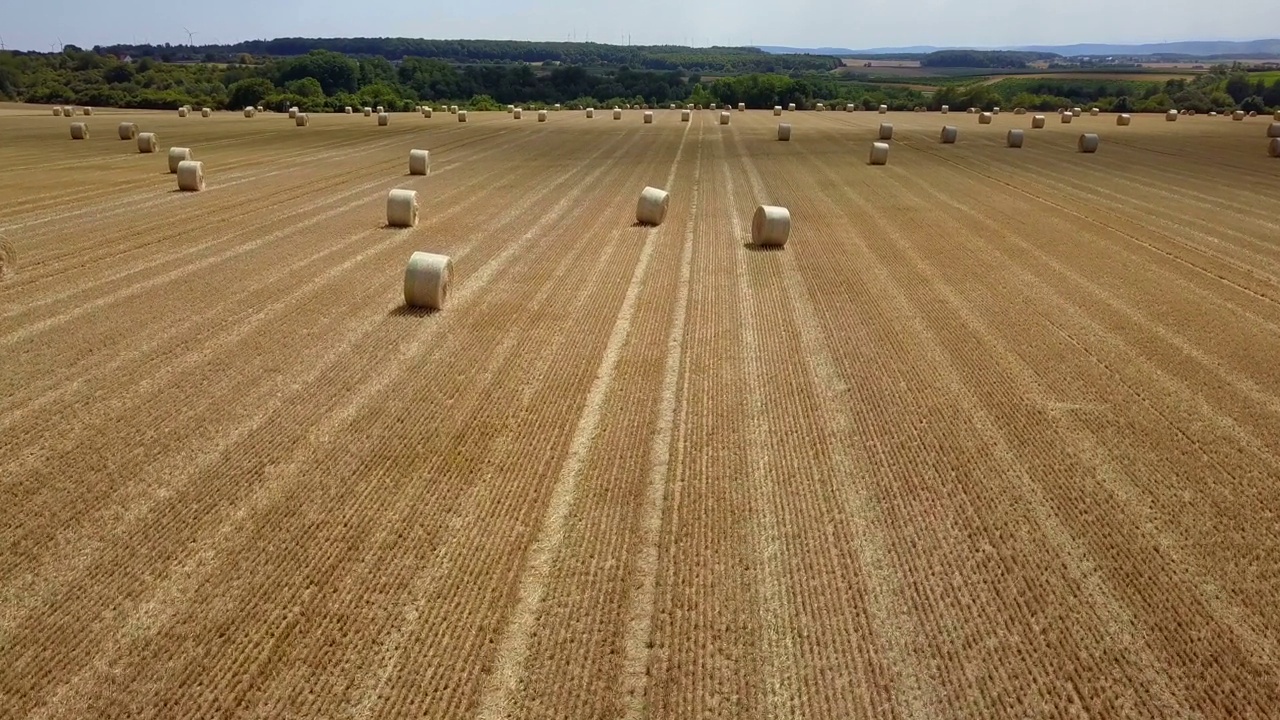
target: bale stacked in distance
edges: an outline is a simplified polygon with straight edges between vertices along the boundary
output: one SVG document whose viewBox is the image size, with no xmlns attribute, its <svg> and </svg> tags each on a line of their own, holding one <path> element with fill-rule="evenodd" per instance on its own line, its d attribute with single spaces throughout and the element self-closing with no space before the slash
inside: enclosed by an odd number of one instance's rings
<svg viewBox="0 0 1280 720">
<path fill-rule="evenodd" d="M 180 118 L 184 118 L 188 116 L 188 109 L 184 107 L 178 109 L 178 115 Z"/>
<path fill-rule="evenodd" d="M 1017 116 L 1025 115 L 1027 112 L 1026 108 L 1022 107 L 1019 107 L 1014 109 L 1014 115 Z"/>
<path fill-rule="evenodd" d="M 714 111 L 718 108 L 716 103 L 710 103 L 709 108 L 709 110 Z"/>
<path fill-rule="evenodd" d="M 406 267 L 404 279 L 404 299 L 406 306 L 438 310 L 443 309 L 449 293 L 452 271 L 452 262 L 450 257 L 442 255 L 416 251 L 411 256 Z"/>
<path fill-rule="evenodd" d="M 588 108 L 585 110 L 585 114 L 586 118 L 591 119 L 594 117 L 594 108 Z"/>
<path fill-rule="evenodd" d="M 777 128 L 777 139 L 780 141 L 789 141 L 791 136 L 791 125 L 787 123 L 780 123 Z"/>
<path fill-rule="evenodd" d="M 880 123 L 878 131 L 879 140 L 891 140 L 893 135 L 893 125 L 890 123 Z"/>
<path fill-rule="evenodd" d="M 263 112 L 263 107 L 261 106 L 257 106 L 255 109 L 256 112 L 259 113 Z"/>
<path fill-rule="evenodd" d="M 887 164 L 889 153 L 889 144 L 884 142 L 873 142 L 870 153 L 869 164 L 874 165 L 883 165 Z"/>
<path fill-rule="evenodd" d="M 181 162 L 188 161 L 193 159 L 193 155 L 190 149 L 179 147 L 171 147 L 168 152 L 168 165 L 170 174 L 176 173 Z"/>
<path fill-rule="evenodd" d="M 429 175 L 429 152 L 426 150 L 416 149 L 412 149 L 409 154 L 409 173 L 412 175 Z"/>
<path fill-rule="evenodd" d="M 137 135 L 137 142 L 139 153 L 154 153 L 158 148 L 158 137 L 156 133 L 144 132 Z"/>
<path fill-rule="evenodd" d="M 1008 148 L 1021 148 L 1023 144 L 1024 132 L 1020 129 L 1011 129 L 1007 134 L 1006 143 Z"/>
<path fill-rule="evenodd" d="M 752 241 L 754 245 L 780 247 L 784 246 L 789 238 L 791 223 L 789 211 L 786 207 L 761 205 L 757 207 L 752 220 Z"/>
<path fill-rule="evenodd" d="M 552 107 L 554 111 L 561 111 L 562 107 L 561 104 L 556 104 Z"/>
<path fill-rule="evenodd" d="M 418 205 L 417 192 L 413 190 L 397 188 L 390 191 L 387 200 L 387 224 L 392 227 L 416 227 L 418 216 Z"/>
<path fill-rule="evenodd" d="M 886 114 L 888 111 L 888 105 L 881 104 L 878 108 L 878 114 Z"/>
<path fill-rule="evenodd" d="M 198 161 L 184 160 L 178 164 L 176 171 L 179 189 L 188 192 L 202 191 L 205 187 L 203 163 Z"/>
<path fill-rule="evenodd" d="M 118 125 L 118 135 L 121 140 L 132 140 L 136 138 L 138 131 L 137 123 L 123 122 Z"/>
<path fill-rule="evenodd" d="M 745 112 L 746 108 L 745 103 L 744 103 L 739 102 L 737 108 L 739 112 Z"/>
<path fill-rule="evenodd" d="M 816 102 L 815 111 L 820 112 L 826 111 L 825 110 L 825 105 L 822 103 L 817 103 Z"/>
<path fill-rule="evenodd" d="M 954 144 L 958 138 L 958 127 L 948 125 L 942 128 L 940 136 L 940 142 L 944 144 Z"/>
<path fill-rule="evenodd" d="M 1167 122 L 1174 122 L 1178 120 L 1179 115 L 1176 110 L 1171 109 L 1166 112 L 1165 116 Z"/>
<path fill-rule="evenodd" d="M 545 110 L 539 110 L 537 116 L 537 122 L 546 122 L 548 118 L 548 112 Z"/>
<path fill-rule="evenodd" d="M 789 103 L 787 109 L 790 113 L 796 111 L 796 107 L 795 103 Z"/>
<path fill-rule="evenodd" d="M 780 105 L 775 105 L 773 108 L 773 116 L 781 116 L 783 109 Z"/>
<path fill-rule="evenodd" d="M 202 108 L 201 113 L 201 117 L 206 118 L 211 117 L 212 111 L 211 109 L 206 107 L 207 108 Z"/>
<path fill-rule="evenodd" d="M 639 224 L 655 226 L 661 225 L 667 214 L 669 203 L 669 193 L 661 189 L 646 186 L 642 191 L 639 197 L 636 212 L 636 219 Z"/>
<path fill-rule="evenodd" d="M 344 109 L 344 114 L 348 114 L 349 115 L 354 113 L 353 108 L 350 106 L 345 106 Z"/>
<path fill-rule="evenodd" d="M 940 109 L 941 114 L 949 114 L 949 105 L 942 105 Z"/>
<path fill-rule="evenodd" d="M 654 116 L 652 111 L 645 111 L 643 114 L 643 124 L 652 124 Z"/>
<path fill-rule="evenodd" d="M 518 120 L 522 119 L 522 108 L 515 108 L 512 112 L 513 119 Z"/>
<path fill-rule="evenodd" d="M 381 111 L 378 115 L 377 122 L 379 126 L 389 126 L 389 114 Z"/>
<path fill-rule="evenodd" d="M 1099 143 L 1099 139 L 1097 135 L 1092 133 L 1085 133 L 1080 136 L 1078 140 L 1078 151 L 1082 153 L 1094 153 L 1098 149 Z"/>
<path fill-rule="evenodd" d="M 1035 115 L 1032 119 L 1032 129 L 1041 129 L 1045 127 L 1046 119 L 1044 115 Z"/>
<path fill-rule="evenodd" d="M 89 131 L 86 123 L 80 122 L 73 122 L 70 127 L 70 132 L 72 140 L 84 140 L 89 138 Z"/>
<path fill-rule="evenodd" d="M 1099 108 L 1093 107 L 1095 108 L 1091 108 L 1090 113 L 1091 116 L 1097 116 L 1101 113 L 1100 112 Z"/>
<path fill-rule="evenodd" d="M 368 117 L 372 116 L 372 107 L 363 107 L 362 110 L 363 116 Z"/>
<path fill-rule="evenodd" d="M 468 115 L 466 110 L 461 110 L 457 113 L 458 121 L 461 123 L 466 123 Z"/>
<path fill-rule="evenodd" d="M 722 111 L 720 115 L 719 122 L 720 125 L 728 125 L 730 122 L 730 113 L 726 111 Z"/>
<path fill-rule="evenodd" d="M 1246 113 L 1241 110 L 1237 110 L 1232 113 L 1232 119 L 1235 121 L 1242 121 L 1246 118 Z"/>
<path fill-rule="evenodd" d="M 1121 114 L 1117 116 L 1116 121 L 1117 126 L 1129 126 L 1131 123 L 1131 116 L 1128 114 Z"/>
<path fill-rule="evenodd" d="M 1252 118 L 1256 118 L 1258 115 L 1257 111 L 1249 111 L 1248 113 L 1248 117 Z M 86 112 L 85 114 L 92 114 L 87 112 Z"/>
<path fill-rule="evenodd" d="M 687 109 L 681 111 L 681 122 L 689 122 L 691 119 L 691 112 Z"/>
<path fill-rule="evenodd" d="M 1061 115 L 1061 122 L 1064 124 L 1071 124 L 1073 117 L 1072 113 L 1066 112 Z"/>
<path fill-rule="evenodd" d="M 1280 138 L 1272 138 L 1268 144 L 1268 152 L 1271 157 L 1280 158 Z"/>
<path fill-rule="evenodd" d="M 991 124 L 993 118 L 993 114 L 988 112 L 984 112 L 979 115 L 979 123 L 984 125 Z"/>
<path fill-rule="evenodd" d="M 309 124 L 309 117 L 307 113 L 298 113 L 295 119 L 295 123 L 297 127 L 307 127 Z"/>
</svg>

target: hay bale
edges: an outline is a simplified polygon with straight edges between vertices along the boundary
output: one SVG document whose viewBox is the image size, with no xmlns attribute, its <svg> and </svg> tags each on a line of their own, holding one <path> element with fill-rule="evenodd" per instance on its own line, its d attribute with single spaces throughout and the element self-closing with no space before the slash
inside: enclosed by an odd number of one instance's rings
<svg viewBox="0 0 1280 720">
<path fill-rule="evenodd" d="M 433 116 L 433 109 L 428 106 L 424 106 L 421 112 L 423 117 L 430 120 Z"/>
<path fill-rule="evenodd" d="M 643 124 L 652 124 L 654 116 L 652 111 L 645 111 L 643 114 Z"/>
<path fill-rule="evenodd" d="M 1078 107 L 1074 107 L 1071 111 L 1072 117 L 1080 117 L 1082 113 L 1082 109 Z"/>
<path fill-rule="evenodd" d="M 1131 123 L 1131 116 L 1128 114 L 1119 114 L 1116 118 L 1116 126 L 1129 126 Z"/>
<path fill-rule="evenodd" d="M 1097 135 L 1093 133 L 1087 133 L 1080 135 L 1078 141 L 1078 151 L 1082 153 L 1094 153 L 1098 149 L 1099 143 L 1099 139 Z"/>
<path fill-rule="evenodd" d="M 522 108 L 515 108 L 512 112 L 513 119 L 518 120 L 522 119 Z"/>
<path fill-rule="evenodd" d="M 722 111 L 719 118 L 719 125 L 728 125 L 730 122 L 730 113 L 726 111 Z"/>
<path fill-rule="evenodd" d="M 589 119 L 594 118 L 594 108 L 589 107 L 585 111 L 585 117 Z"/>
<path fill-rule="evenodd" d="M 554 111 L 560 111 L 563 109 L 562 108 L 561 104 L 556 104 L 552 107 Z"/>
<path fill-rule="evenodd" d="M 354 114 L 354 112 L 353 107 L 349 106 L 345 106 L 344 109 L 344 114 L 348 114 L 349 115 Z"/>
<path fill-rule="evenodd" d="M 187 117 L 189 113 L 188 109 L 184 107 L 185 108 L 179 108 L 178 115 L 181 119 Z"/>
<path fill-rule="evenodd" d="M 881 104 L 878 108 L 878 114 L 887 114 L 888 110 L 888 105 Z"/>
<path fill-rule="evenodd" d="M 418 203 L 417 192 L 409 189 L 397 188 L 390 191 L 387 198 L 387 225 L 393 227 L 415 227 L 418 219 Z"/>
<path fill-rule="evenodd" d="M 1022 107 L 1017 107 L 1014 111 L 1014 115 L 1017 116 L 1025 115 L 1027 112 L 1026 108 Z"/>
<path fill-rule="evenodd" d="M 977 114 L 978 110 L 977 108 L 971 107 L 966 110 L 967 115 L 968 114 Z"/>
<path fill-rule="evenodd" d="M 158 136 L 156 133 L 144 132 L 137 135 L 137 145 L 140 153 L 153 153 L 157 151 L 158 147 Z"/>
<path fill-rule="evenodd" d="M 1280 122 L 1280 110 L 1275 111 L 1275 112 L 1273 116 L 1273 120 L 1277 122 Z"/>
<path fill-rule="evenodd" d="M 205 187 L 203 163 L 198 161 L 184 160 L 178 164 L 176 172 L 179 190 L 191 192 L 202 191 Z"/>
<path fill-rule="evenodd" d="M 791 223 L 789 211 L 786 207 L 761 205 L 757 207 L 752 220 L 752 241 L 754 245 L 780 247 L 784 246 L 789 238 Z"/>
<path fill-rule="evenodd" d="M 940 109 L 941 114 L 949 114 L 949 105 L 942 105 Z"/>
<path fill-rule="evenodd" d="M 622 120 L 622 110 L 615 107 L 612 111 L 612 116 L 614 120 Z"/>
<path fill-rule="evenodd" d="M 880 123 L 878 131 L 878 139 L 887 141 L 892 139 L 894 129 L 892 123 Z"/>
<path fill-rule="evenodd" d="M 997 115 L 1000 113 L 1000 109 L 997 105 L 996 107 L 993 107 L 992 113 L 993 115 Z"/>
<path fill-rule="evenodd" d="M 362 113 L 364 117 L 372 117 L 372 107 L 362 107 Z"/>
<path fill-rule="evenodd" d="M 657 226 L 662 224 L 668 211 L 669 201 L 669 193 L 661 189 L 647 186 L 640 193 L 636 211 L 636 219 L 639 224 Z"/>
<path fill-rule="evenodd" d="M 84 140 L 89 138 L 89 131 L 86 123 L 80 122 L 75 122 L 70 125 L 70 132 L 72 140 Z"/>
<path fill-rule="evenodd" d="M 438 310 L 442 310 L 448 298 L 452 272 L 452 262 L 450 256 L 414 251 L 406 266 L 404 281 L 404 301 L 406 306 Z"/>
<path fill-rule="evenodd" d="M 87 106 L 82 108 L 82 114 L 85 116 L 93 116 L 93 108 Z M 1256 116 L 1256 113 L 1253 115 Z"/>
<path fill-rule="evenodd" d="M 201 109 L 201 115 L 203 118 L 207 118 L 211 117 L 212 111 L 211 109 L 206 107 Z"/>
<path fill-rule="evenodd" d="M 1022 148 L 1024 136 L 1024 131 L 1020 129 L 1012 129 L 1007 132 L 1006 143 L 1008 148 Z"/>
<path fill-rule="evenodd" d="M 709 108 L 710 111 L 715 111 L 717 108 L 717 104 L 715 103 L 710 103 Z"/>
<path fill-rule="evenodd" d="M 940 135 L 940 142 L 943 144 L 954 144 L 958 138 L 958 127 L 947 125 L 942 128 Z"/>
<path fill-rule="evenodd" d="M 1165 116 L 1167 122 L 1174 122 L 1178 120 L 1179 115 L 1177 111 L 1171 109 L 1166 112 Z"/>
<path fill-rule="evenodd" d="M 825 105 L 822 103 L 816 103 L 815 107 L 815 111 L 817 112 L 821 112 L 825 111 Z"/>
<path fill-rule="evenodd" d="M 1070 124 L 1074 117 L 1072 113 L 1068 112 L 1061 115 L 1061 124 Z"/>
<path fill-rule="evenodd" d="M 375 110 L 376 114 L 383 114 L 385 111 L 384 106 L 377 106 Z"/>
<path fill-rule="evenodd" d="M 378 126 L 389 126 L 389 114 L 384 112 L 379 112 L 377 120 Z"/>
<path fill-rule="evenodd" d="M 984 112 L 979 115 L 979 123 L 984 125 L 991 124 L 993 118 L 993 114 L 988 112 Z"/>
<path fill-rule="evenodd" d="M 1246 118 L 1246 113 L 1241 110 L 1237 110 L 1232 113 L 1232 119 L 1235 121 L 1242 121 Z"/>
<path fill-rule="evenodd" d="M 1098 107 L 1094 107 L 1090 109 L 1090 115 L 1095 117 L 1099 115 L 1100 111 Z"/>
<path fill-rule="evenodd" d="M 1250 118 L 1256 118 L 1259 114 L 1255 111 L 1249 111 L 1248 116 Z M 87 114 L 92 114 L 90 113 L 84 113 Z"/>
<path fill-rule="evenodd" d="M 746 107 L 745 103 L 744 103 L 739 102 L 737 108 L 739 112 L 745 112 L 746 108 Z"/>
<path fill-rule="evenodd" d="M 1272 138 L 1268 144 L 1268 152 L 1271 157 L 1280 158 L 1280 138 Z"/>
<path fill-rule="evenodd" d="M 256 112 L 259 113 L 263 112 L 263 107 L 261 106 L 257 106 L 255 109 Z"/>
<path fill-rule="evenodd" d="M 451 105 L 449 109 L 450 114 L 456 114 L 460 111 L 459 110 L 458 106 L 455 105 Z"/>
<path fill-rule="evenodd" d="M 869 164 L 874 165 L 883 165 L 887 164 L 889 153 L 889 144 L 884 142 L 873 142 L 870 153 Z"/>
<path fill-rule="evenodd" d="M 855 108 L 853 104 L 849 103 L 844 106 L 844 110 L 847 112 L 853 112 Z"/>
<path fill-rule="evenodd" d="M 1032 129 L 1041 129 L 1045 127 L 1046 119 L 1044 115 L 1034 115 L 1032 119 Z"/>
<path fill-rule="evenodd" d="M 171 147 L 168 152 L 168 165 L 170 173 L 176 173 L 180 162 L 189 161 L 193 159 L 193 155 L 190 149 L 179 147 Z"/>
<path fill-rule="evenodd" d="M 1267 136 L 1269 138 L 1280 138 L 1280 122 L 1274 122 L 1268 125 Z"/>
<path fill-rule="evenodd" d="M 309 117 L 307 113 L 298 113 L 295 119 L 296 127 L 307 127 L 309 124 Z"/>
<path fill-rule="evenodd" d="M 63 117 L 63 110 L 61 106 L 52 108 L 52 112 L 55 117 Z"/>
<path fill-rule="evenodd" d="M 468 120 L 468 114 L 466 110 L 461 110 L 457 113 L 458 121 L 461 123 L 466 123 Z"/>
<path fill-rule="evenodd" d="M 253 107 L 246 106 L 243 110 L 243 114 L 245 118 L 252 118 L 256 113 Z"/>
<path fill-rule="evenodd" d="M 687 109 L 681 111 L 681 122 L 689 122 L 691 119 L 691 112 Z"/>
<path fill-rule="evenodd" d="M 546 122 L 548 119 L 548 111 L 544 110 L 539 110 L 537 116 L 537 122 Z"/>
<path fill-rule="evenodd" d="M 412 149 L 409 154 L 409 171 L 410 175 L 429 175 L 429 151 L 418 149 Z"/>
<path fill-rule="evenodd" d="M 789 141 L 791 136 L 791 125 L 787 123 L 780 123 L 777 127 L 777 139 L 780 141 Z"/>
<path fill-rule="evenodd" d="M 781 116 L 783 110 L 782 106 L 776 105 L 773 108 L 773 116 Z"/>
<path fill-rule="evenodd" d="M 788 112 L 792 112 L 796 111 L 796 107 L 795 103 L 789 103 L 787 107 Z"/>
<path fill-rule="evenodd" d="M 138 127 L 136 123 L 127 122 L 123 122 L 118 125 L 118 133 L 120 140 L 132 140 L 137 137 Z"/>
</svg>

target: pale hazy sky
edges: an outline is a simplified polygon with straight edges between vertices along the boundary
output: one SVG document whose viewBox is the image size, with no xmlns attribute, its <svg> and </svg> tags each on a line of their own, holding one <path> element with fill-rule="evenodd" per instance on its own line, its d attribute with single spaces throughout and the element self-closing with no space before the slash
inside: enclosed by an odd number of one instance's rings
<svg viewBox="0 0 1280 720">
<path fill-rule="evenodd" d="M 0 37 L 9 49 L 46 50 L 59 40 L 84 47 L 131 42 L 186 42 L 184 26 L 194 32 L 196 44 L 291 36 L 318 37 L 384 36 L 547 40 L 584 39 L 617 43 L 628 32 L 634 44 L 666 43 L 864 47 L 915 45 L 1006 45 L 1259 39 L 1280 36 L 1280 17 L 1274 10 L 1276 0 L 1031 0 L 639 0 L 605 3 L 582 0 L 491 0 L 448 2 L 425 0 L 215 0 L 207 1 L 139 0 L 123 3 L 76 0 L 0 0 Z"/>
</svg>

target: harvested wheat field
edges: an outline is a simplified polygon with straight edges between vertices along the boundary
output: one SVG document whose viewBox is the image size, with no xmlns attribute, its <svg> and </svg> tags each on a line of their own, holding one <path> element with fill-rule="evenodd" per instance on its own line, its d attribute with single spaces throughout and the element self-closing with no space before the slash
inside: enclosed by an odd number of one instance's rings
<svg viewBox="0 0 1280 720">
<path fill-rule="evenodd" d="M 939 144 L 940 115 L 896 112 L 888 165 L 867 164 L 880 114 L 788 112 L 792 141 L 778 142 L 772 113 L 656 113 L 653 124 L 566 111 L 515 122 L 504 112 L 422 116 L 312 115 L 304 128 L 283 114 L 96 112 L 83 142 L 45 108 L 12 108 L 0 114 L 0 233 L 8 243 L 0 297 L 0 710 L 2 718 L 789 718 L 1268 717 L 1280 704 L 1280 160 L 1266 156 L 1266 119 L 1140 116 L 1123 129 L 1107 114 L 1031 131 L 1031 117 L 1002 113 L 986 126 L 960 113 L 958 142 Z M 455 275 L 446 306 L 436 313 L 403 306 L 404 265 L 415 250 L 451 256 Z M 792 226 L 784 249 L 749 244 L 757 205 L 788 207 Z M 205 190 L 179 193 L 164 156 L 175 145 L 204 163 Z M 416 228 L 385 228 L 388 191 L 416 189 L 421 206 Z M 671 193 L 659 226 L 636 224 L 637 197 L 647 185 Z M 145 155 L 110 131 L 126 120 L 159 137 L 159 151 Z M 430 151 L 430 175 L 407 174 L 413 148 Z M 1100 136 L 1096 154 L 1076 152 L 1083 132 Z M 1005 147 L 1009 129 L 1025 128 L 1023 148 Z"/>
</svg>

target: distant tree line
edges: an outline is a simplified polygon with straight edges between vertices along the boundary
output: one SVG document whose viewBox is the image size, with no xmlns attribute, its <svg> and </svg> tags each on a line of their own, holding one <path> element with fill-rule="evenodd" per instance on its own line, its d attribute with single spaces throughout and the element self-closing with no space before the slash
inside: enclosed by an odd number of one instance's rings
<svg viewBox="0 0 1280 720">
<path fill-rule="evenodd" d="M 1059 58 L 1058 54 L 1041 52 L 950 50 L 945 50 L 927 54 L 920 58 L 921 67 L 1007 68 L 1027 68 L 1031 62 Z"/>
</svg>

